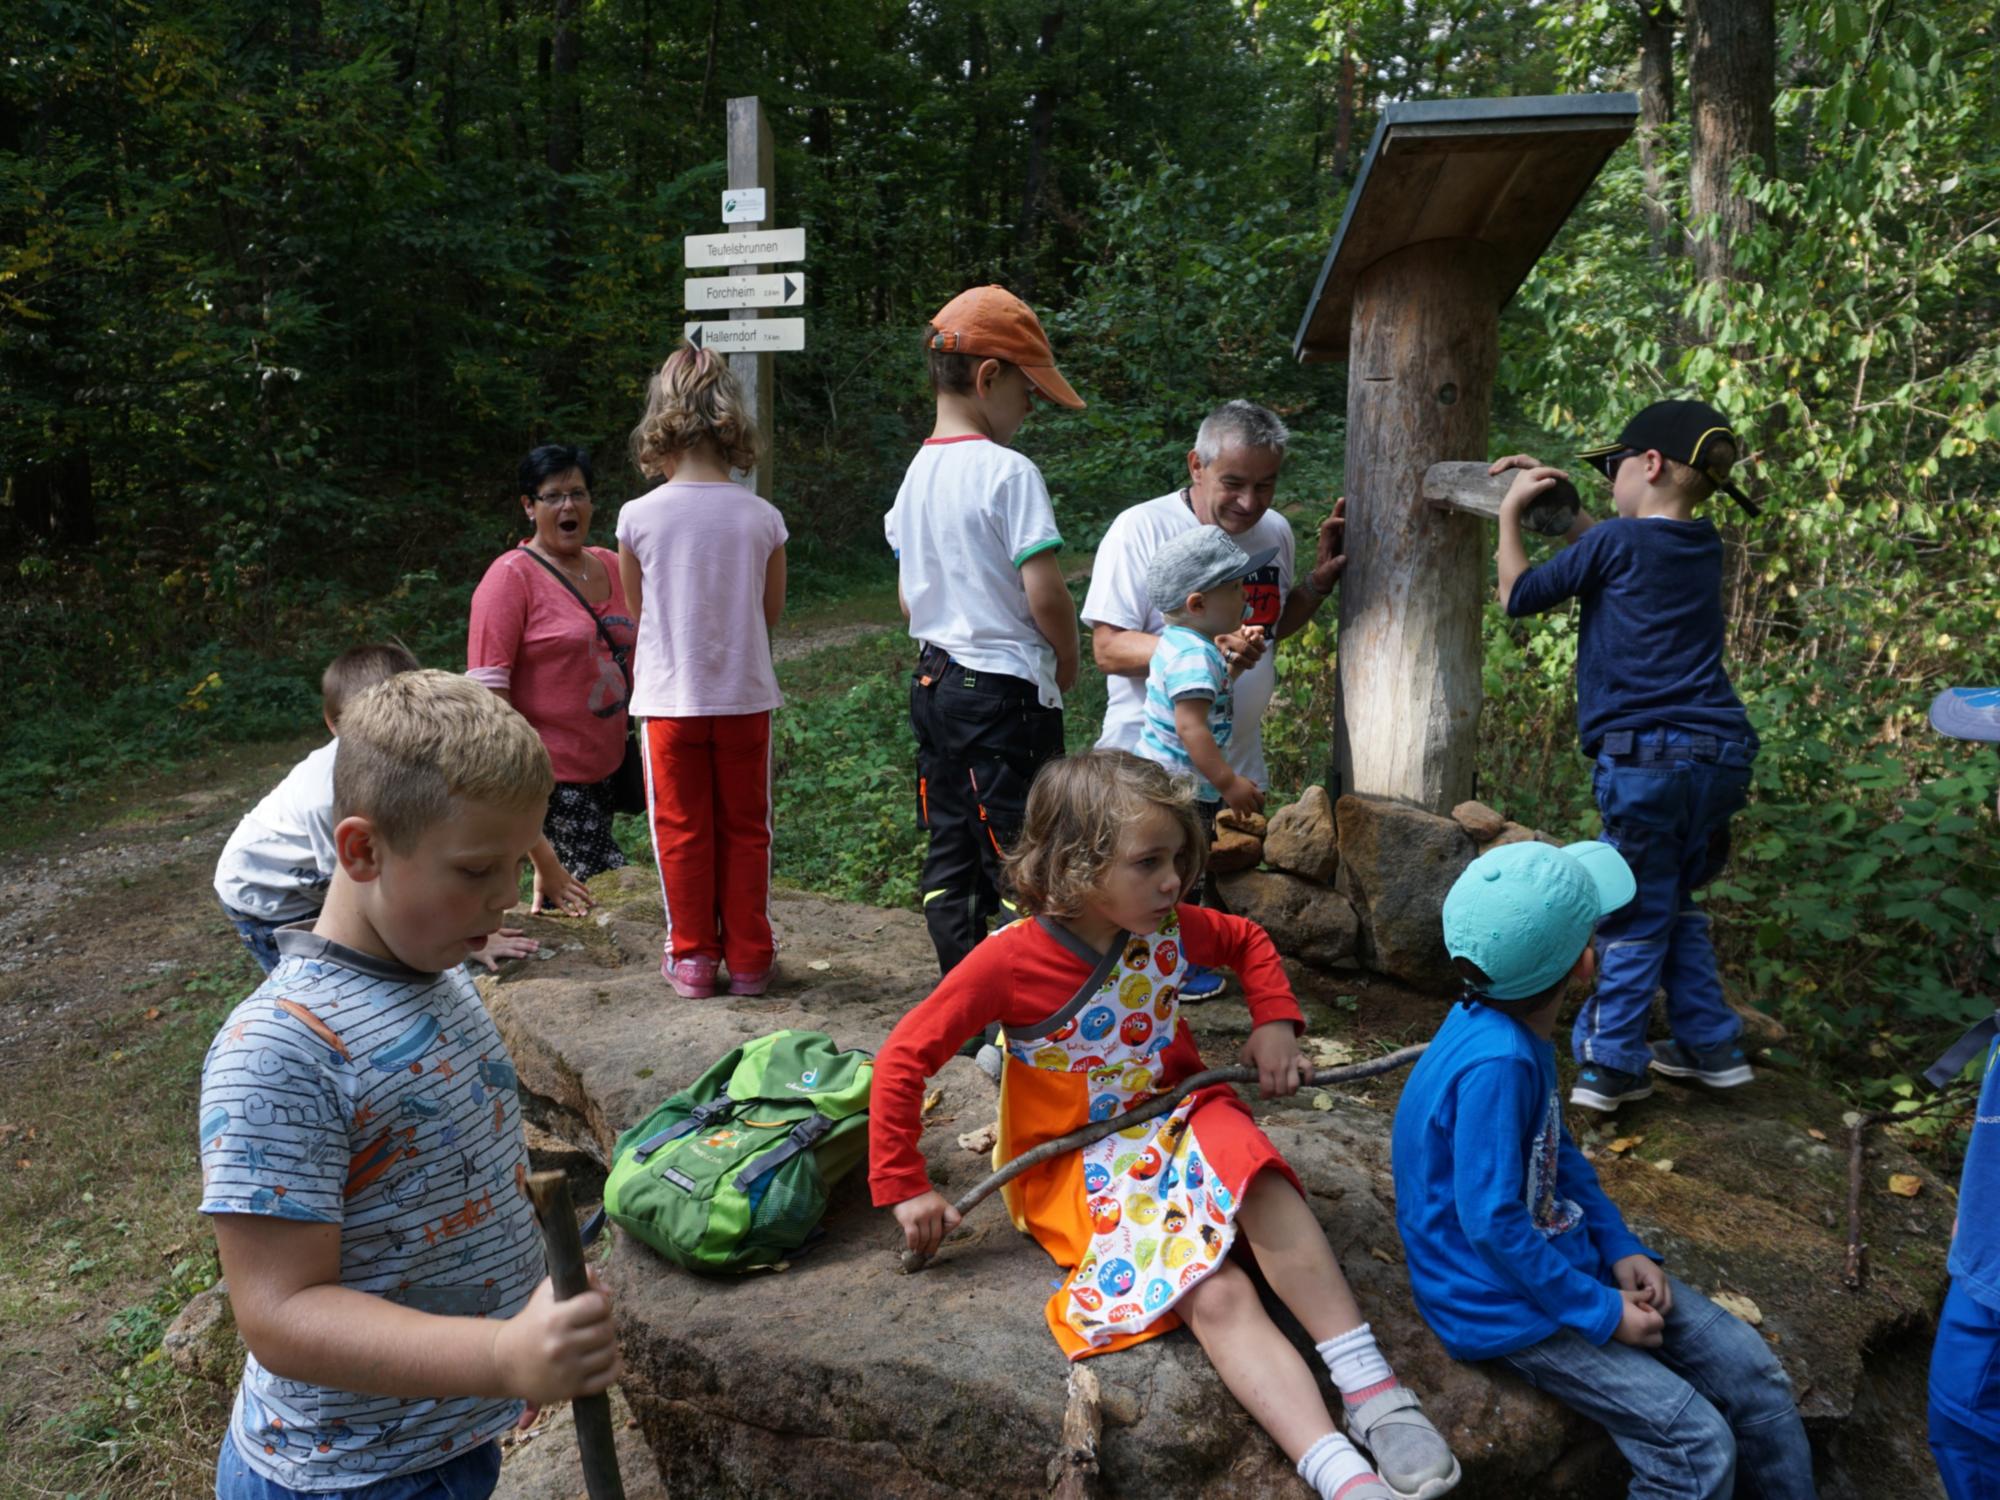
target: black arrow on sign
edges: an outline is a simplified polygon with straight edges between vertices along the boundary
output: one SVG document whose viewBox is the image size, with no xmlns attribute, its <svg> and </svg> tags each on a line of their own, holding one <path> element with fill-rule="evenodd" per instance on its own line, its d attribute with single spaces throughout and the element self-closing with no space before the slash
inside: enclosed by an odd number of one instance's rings
<svg viewBox="0 0 2000 1500">
<path fill-rule="evenodd" d="M 693 331 L 686 336 L 689 344 L 699 351 L 703 347 L 704 335 L 704 325 L 697 323 L 694 327 Z"/>
<path fill-rule="evenodd" d="M 790 276 L 782 277 L 783 295 L 784 300 L 787 304 L 792 301 L 799 291 L 798 284 Z"/>
</svg>

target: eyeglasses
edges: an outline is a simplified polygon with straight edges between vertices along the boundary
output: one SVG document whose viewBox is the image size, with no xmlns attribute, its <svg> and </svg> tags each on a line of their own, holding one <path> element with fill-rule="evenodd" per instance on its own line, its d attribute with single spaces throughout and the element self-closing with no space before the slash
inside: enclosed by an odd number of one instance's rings
<svg viewBox="0 0 2000 1500">
<path fill-rule="evenodd" d="M 554 507 L 569 502 L 579 505 L 589 503 L 591 497 L 587 490 L 580 489 L 551 493 L 537 493 L 535 497 L 538 502 Z"/>
</svg>

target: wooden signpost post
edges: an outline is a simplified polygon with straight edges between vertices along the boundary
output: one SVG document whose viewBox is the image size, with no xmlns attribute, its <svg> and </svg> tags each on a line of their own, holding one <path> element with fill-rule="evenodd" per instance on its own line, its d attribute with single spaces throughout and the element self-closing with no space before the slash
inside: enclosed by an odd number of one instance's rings
<svg viewBox="0 0 2000 1500">
<path fill-rule="evenodd" d="M 768 501 L 774 494 L 775 405 L 773 352 L 804 349 L 805 327 L 803 318 L 762 318 L 762 308 L 796 308 L 805 302 L 805 280 L 797 269 L 770 274 L 780 263 L 804 260 L 805 230 L 775 226 L 774 143 L 758 97 L 729 98 L 726 108 L 726 186 L 721 201 L 722 231 L 686 237 L 683 262 L 688 269 L 726 267 L 739 274 L 684 281 L 684 301 L 689 311 L 726 310 L 728 321 L 686 322 L 683 335 L 696 347 L 724 351 L 745 392 L 764 441 L 759 465 L 741 481 Z"/>
<path fill-rule="evenodd" d="M 1301 361 L 1347 359 L 1349 368 L 1346 476 L 1348 562 L 1340 587 L 1333 779 L 1338 790 L 1396 797 L 1441 813 L 1473 795 L 1476 737 L 1482 695 L 1481 624 L 1488 547 L 1469 486 L 1425 479 L 1435 464 L 1486 460 L 1493 381 L 1498 359 L 1498 315 L 1612 153 L 1637 125 L 1637 96 L 1612 95 L 1391 103 L 1383 115 L 1294 342 Z"/>
</svg>

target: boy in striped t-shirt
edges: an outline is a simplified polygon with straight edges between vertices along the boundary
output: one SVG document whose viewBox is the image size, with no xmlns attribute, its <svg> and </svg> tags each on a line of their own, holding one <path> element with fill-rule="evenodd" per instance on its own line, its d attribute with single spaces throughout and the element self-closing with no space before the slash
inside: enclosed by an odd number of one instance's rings
<svg viewBox="0 0 2000 1500">
<path fill-rule="evenodd" d="M 1215 816 L 1224 804 L 1241 814 L 1261 810 L 1264 794 L 1255 782 L 1232 770 L 1224 757 L 1232 726 L 1231 684 L 1242 666 L 1226 658 L 1215 638 L 1242 629 L 1245 612 L 1244 579 L 1273 560 L 1276 548 L 1248 555 L 1218 526 L 1206 526 L 1187 531 L 1163 544 L 1148 564 L 1147 587 L 1153 603 L 1167 622 L 1150 662 L 1142 729 L 1137 754 L 1192 782 L 1204 829 L 1212 834 Z"/>
</svg>

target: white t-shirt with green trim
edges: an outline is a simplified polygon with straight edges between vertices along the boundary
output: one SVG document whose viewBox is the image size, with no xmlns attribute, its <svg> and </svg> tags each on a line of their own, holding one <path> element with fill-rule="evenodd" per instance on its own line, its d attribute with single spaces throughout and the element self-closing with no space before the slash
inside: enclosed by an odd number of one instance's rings
<svg viewBox="0 0 2000 1500">
<path fill-rule="evenodd" d="M 1062 545 L 1046 484 L 1033 462 L 1017 452 L 979 436 L 928 439 L 912 462 L 885 521 L 885 537 L 896 555 L 911 637 L 947 652 L 953 660 L 974 671 L 1000 673 L 1037 684 L 1042 705 L 1060 708 L 1062 700 L 1055 683 L 1056 655 L 1035 624 L 1019 569 L 1028 559 Z"/>
</svg>

